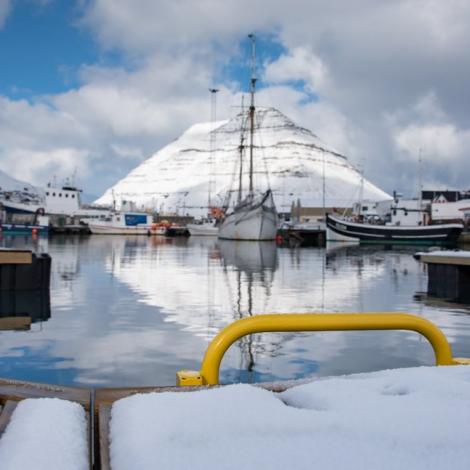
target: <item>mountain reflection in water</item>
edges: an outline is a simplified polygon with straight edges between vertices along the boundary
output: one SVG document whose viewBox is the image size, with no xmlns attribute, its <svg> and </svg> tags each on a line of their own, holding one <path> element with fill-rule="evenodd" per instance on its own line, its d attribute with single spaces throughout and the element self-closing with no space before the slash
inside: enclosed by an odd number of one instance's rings
<svg viewBox="0 0 470 470">
<path fill-rule="evenodd" d="M 173 384 L 176 371 L 183 368 L 198 369 L 208 343 L 222 328 L 239 318 L 262 313 L 376 311 L 404 311 L 425 316 L 442 328 L 452 345 L 455 356 L 470 356 L 470 318 L 468 306 L 434 304 L 418 294 L 426 290 L 426 268 L 411 257 L 415 249 L 402 248 L 391 250 L 380 247 L 339 246 L 322 249 L 279 249 L 272 243 L 218 241 L 214 239 L 171 240 L 157 237 L 121 236 L 92 236 L 88 237 L 55 237 L 38 242 L 24 237 L 2 239 L 3 246 L 25 247 L 47 252 L 52 256 L 50 303 L 50 318 L 28 332 L 0 331 L 0 377 L 70 384 L 113 386 Z M 286 334 L 258 334 L 244 338 L 229 349 L 222 363 L 221 381 L 254 381 L 299 378 L 310 374 L 327 375 L 433 363 L 433 354 L 428 342 L 413 332 L 337 332 Z"/>
</svg>

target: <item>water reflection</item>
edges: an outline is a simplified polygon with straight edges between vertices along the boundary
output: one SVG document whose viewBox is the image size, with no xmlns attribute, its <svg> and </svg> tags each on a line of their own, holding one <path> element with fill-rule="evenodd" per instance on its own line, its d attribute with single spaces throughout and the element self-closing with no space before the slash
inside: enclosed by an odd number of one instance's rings
<svg viewBox="0 0 470 470">
<path fill-rule="evenodd" d="M 51 237 L 45 246 L 18 238 L 1 243 L 50 252 L 52 259 L 50 306 L 52 313 L 48 321 L 29 332 L 0 332 L 0 376 L 57 383 L 111 386 L 173 384 L 175 371 L 184 368 L 197 369 L 209 341 L 225 326 L 239 318 L 261 313 L 292 312 L 379 311 L 407 311 L 429 318 L 442 328 L 451 342 L 455 356 L 470 356 L 470 318 L 468 308 L 454 305 L 436 305 L 415 297 L 416 293 L 426 291 L 426 267 L 414 260 L 409 249 L 385 250 L 380 247 L 337 246 L 333 248 L 304 250 L 277 249 L 272 243 L 240 243 L 207 239 L 181 240 L 133 236 Z M 261 334 L 246 338 L 230 349 L 222 365 L 222 379 L 250 381 L 296 378 L 310 374 L 323 375 L 432 363 L 433 353 L 427 342 L 414 333 L 398 332 L 326 332 L 299 334 Z M 24 302 L 17 299 L 5 301 L 1 308 Z M 42 304 L 36 299 L 28 303 Z"/>
<path fill-rule="evenodd" d="M 236 283 L 235 290 L 230 284 L 230 280 L 226 279 L 232 302 L 232 311 L 236 320 L 253 315 L 253 307 L 254 301 L 253 292 L 254 286 L 259 285 L 265 291 L 261 294 L 265 300 L 264 312 L 271 296 L 274 274 L 278 266 L 277 248 L 273 242 L 247 242 L 225 241 L 220 240 L 219 245 L 224 275 L 228 275 L 228 268 L 234 268 L 236 273 Z M 238 345 L 240 352 L 239 372 L 246 371 L 249 375 L 240 374 L 245 381 L 253 381 L 253 371 L 255 364 L 255 354 L 266 352 L 266 344 L 262 339 L 262 335 L 249 335 L 240 339 Z M 270 350 L 275 351 L 277 344 L 270 343 Z"/>
<path fill-rule="evenodd" d="M 29 319 L 24 328 L 29 329 L 29 324 L 47 321 L 51 317 L 50 298 L 49 290 L 35 290 L 33 291 L 6 291 L 0 292 L 0 329 L 2 329 L 2 319 L 7 319 L 13 317 L 18 319 L 22 318 Z M 5 320 L 5 324 L 9 323 Z"/>
</svg>

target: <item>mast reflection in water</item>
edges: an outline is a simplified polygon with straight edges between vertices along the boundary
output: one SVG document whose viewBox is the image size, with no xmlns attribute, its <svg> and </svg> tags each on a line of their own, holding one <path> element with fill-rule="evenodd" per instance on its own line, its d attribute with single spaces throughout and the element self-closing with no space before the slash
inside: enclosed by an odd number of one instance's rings
<svg viewBox="0 0 470 470">
<path fill-rule="evenodd" d="M 412 249 L 386 250 L 380 247 L 344 247 L 333 249 L 276 249 L 272 243 L 219 241 L 202 239 L 172 240 L 157 237 L 115 236 L 92 236 L 88 237 L 53 237 L 43 246 L 34 246 L 31 239 L 20 238 L 2 243 L 48 252 L 52 259 L 49 320 L 31 325 L 31 331 L 0 331 L 0 377 L 73 385 L 98 386 L 134 386 L 174 384 L 176 371 L 185 368 L 197 370 L 210 340 L 223 328 L 239 318 L 262 313 L 368 311 L 404 311 L 421 315 L 441 327 L 450 341 L 455 356 L 470 357 L 470 318 L 468 306 L 434 303 L 425 297 L 418 301 L 415 295 L 426 290 L 426 268 L 412 258 Z M 221 378 L 224 382 L 292 379 L 312 375 L 331 375 L 434 363 L 432 349 L 419 335 L 409 332 L 325 332 L 319 333 L 278 334 L 265 333 L 247 337 L 229 349 L 222 363 Z M 47 302 L 32 298 L 28 305 L 47 305 L 38 318 L 48 318 Z M 22 310 L 19 299 L 3 300 L 2 309 L 12 310 L 13 303 Z"/>
<path fill-rule="evenodd" d="M 263 292 L 264 305 L 258 312 L 264 312 L 269 301 L 275 272 L 278 266 L 277 248 L 274 242 L 240 242 L 219 240 L 219 247 L 225 275 L 227 275 L 228 268 L 234 268 L 236 272 L 236 290 L 234 294 L 229 286 L 232 303 L 232 309 L 234 313 L 234 321 L 253 315 L 253 284 L 259 285 Z M 233 371 L 229 376 L 231 381 L 236 380 L 246 382 L 253 382 L 257 378 L 252 376 L 255 363 L 255 353 L 266 353 L 266 346 L 262 341 L 262 335 L 249 335 L 240 339 L 238 343 L 241 352 L 240 357 L 239 374 Z M 244 374 L 244 370 L 248 372 L 248 375 Z M 275 349 L 271 347 L 271 352 Z"/>
</svg>

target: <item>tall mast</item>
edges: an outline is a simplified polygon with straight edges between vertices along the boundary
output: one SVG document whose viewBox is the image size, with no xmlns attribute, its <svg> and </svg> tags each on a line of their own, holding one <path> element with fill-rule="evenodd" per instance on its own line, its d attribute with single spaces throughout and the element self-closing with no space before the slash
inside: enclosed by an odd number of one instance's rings
<svg viewBox="0 0 470 470">
<path fill-rule="evenodd" d="M 251 75 L 250 84 L 250 106 L 249 110 L 250 122 L 250 157 L 249 180 L 249 193 L 252 194 L 253 192 L 253 142 L 254 128 L 255 106 L 254 98 L 255 92 L 256 80 L 256 57 L 255 38 L 254 34 L 249 34 L 248 37 L 250 38 L 252 45 Z"/>
<path fill-rule="evenodd" d="M 215 145 L 215 130 L 211 127 L 213 127 L 216 120 L 216 93 L 220 90 L 213 88 L 209 88 L 211 95 L 211 120 L 210 143 L 209 166 L 209 172 L 208 195 L 208 210 L 210 214 L 212 203 L 211 197 L 213 189 L 212 187 L 214 182 L 213 179 L 213 153 Z"/>
<path fill-rule="evenodd" d="M 322 200 L 323 214 L 324 222 L 326 219 L 326 207 L 325 196 L 326 190 L 325 185 L 326 187 L 325 180 L 325 151 L 326 150 L 322 149 Z"/>
<path fill-rule="evenodd" d="M 422 150 L 423 149 L 419 148 L 418 159 L 418 210 L 421 211 L 422 207 L 422 187 L 423 189 L 422 182 Z M 420 214 L 420 220 L 422 219 L 422 215 L 420 211 L 419 216 Z"/>
<path fill-rule="evenodd" d="M 239 155 L 240 160 L 239 175 L 239 181 L 238 196 L 237 200 L 239 204 L 242 198 L 243 186 L 242 188 L 243 172 L 243 162 L 244 142 L 245 138 L 244 131 L 244 95 L 242 95 L 241 106 L 241 132 L 240 136 Z"/>
</svg>

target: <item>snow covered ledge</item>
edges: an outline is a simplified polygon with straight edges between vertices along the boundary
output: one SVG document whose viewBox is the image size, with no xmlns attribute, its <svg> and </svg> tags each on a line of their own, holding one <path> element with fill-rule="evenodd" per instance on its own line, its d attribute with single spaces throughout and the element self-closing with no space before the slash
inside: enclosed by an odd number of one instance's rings
<svg viewBox="0 0 470 470">
<path fill-rule="evenodd" d="M 237 385 L 186 393 L 154 393 L 134 395 L 117 401 L 112 408 L 110 428 L 111 470 L 198 469 L 238 470 L 245 469 L 367 469 L 470 469 L 470 367 L 450 366 L 401 369 L 321 379 L 291 388 L 278 394 L 250 385 Z"/>
<path fill-rule="evenodd" d="M 81 405 L 70 401 L 53 398 L 36 398 L 34 399 L 26 399 L 18 403 L 13 413 L 5 432 L 0 439 L 0 470 L 89 470 L 87 423 L 85 411 Z"/>
</svg>

